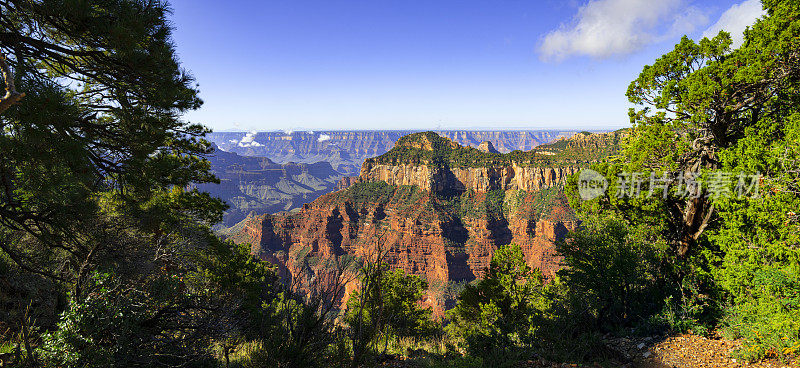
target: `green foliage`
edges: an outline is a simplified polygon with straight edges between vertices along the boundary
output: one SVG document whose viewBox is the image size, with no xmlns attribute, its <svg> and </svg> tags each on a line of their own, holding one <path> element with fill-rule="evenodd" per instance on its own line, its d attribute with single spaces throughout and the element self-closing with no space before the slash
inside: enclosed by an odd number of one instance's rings
<svg viewBox="0 0 800 368">
<path fill-rule="evenodd" d="M 222 203 L 194 189 L 196 183 L 215 182 L 202 155 L 209 153 L 205 127 L 182 122 L 180 115 L 201 105 L 192 78 L 180 68 L 172 43 L 166 3 L 122 0 L 87 1 L 0 2 L 1 54 L 15 70 L 18 89 L 27 94 L 18 105 L 0 111 L 0 180 L 8 190 L 0 191 L 0 280 L 4 285 L 0 323 L 21 341 L 0 340 L 0 353 L 24 349 L 26 364 L 39 359 L 45 366 L 194 366 L 211 364 L 216 353 L 228 362 L 238 347 L 250 346 L 242 366 L 329 366 L 336 363 L 363 364 L 365 349 L 435 336 L 438 328 L 420 302 L 428 285 L 420 277 L 385 271 L 380 262 L 364 273 L 363 290 L 352 295 L 344 318 L 351 330 L 343 332 L 334 324 L 343 284 L 324 289 L 281 284 L 274 268 L 250 255 L 250 247 L 218 240 L 208 228 L 221 219 Z M 597 344 L 598 334 L 631 328 L 702 332 L 719 322 L 728 336 L 744 340 L 738 356 L 748 360 L 795 355 L 800 346 L 800 106 L 800 6 L 794 1 L 764 0 L 767 14 L 746 31 L 744 46 L 733 51 L 728 33 L 696 42 L 684 37 L 675 48 L 644 69 L 628 88 L 633 129 L 605 134 L 581 133 L 528 152 L 488 153 L 455 144 L 429 131 L 401 138 L 394 149 L 366 164 L 419 164 L 433 167 L 589 166 L 605 176 L 612 190 L 591 201 L 578 200 L 576 177 L 563 189 L 583 221 L 583 227 L 558 244 L 565 268 L 547 284 L 527 265 L 519 245 L 498 248 L 483 279 L 468 285 L 436 284 L 439 295 L 460 294 L 457 304 L 448 314 L 447 335 L 468 354 L 447 363 L 488 366 L 506 365 L 535 354 L 576 361 L 604 354 Z M 341 198 L 358 204 L 395 202 L 396 208 L 413 211 L 419 201 L 458 222 L 460 217 L 502 219 L 515 215 L 540 220 L 563 201 L 561 188 L 549 188 L 533 194 L 499 191 L 428 195 L 413 187 L 395 187 L 378 182 L 355 184 Z M 614 191 L 622 172 L 694 171 L 765 174 L 758 198 L 713 198 L 705 188 L 699 198 L 687 198 L 674 191 L 662 196 L 622 198 Z M 307 256 L 310 248 L 293 253 L 307 280 L 340 279 L 341 274 L 312 273 L 333 260 Z M 465 251 L 454 239 L 445 246 L 450 256 Z M 41 314 L 32 325 L 25 305 Z"/>
<path fill-rule="evenodd" d="M 158 280 L 152 284 L 150 290 L 130 290 L 112 281 L 111 274 L 94 274 L 87 286 L 87 294 L 80 299 L 71 298 L 68 308 L 63 312 L 55 330 L 42 336 L 42 344 L 37 350 L 39 356 L 47 366 L 71 367 L 128 367 L 178 364 L 183 361 L 192 360 L 197 364 L 203 361 L 210 362 L 211 358 L 205 341 L 179 338 L 182 329 L 179 323 L 158 323 L 178 317 L 178 313 L 184 309 L 173 309 L 181 303 L 173 304 L 167 300 L 177 301 L 187 296 L 182 290 L 180 279 L 168 277 Z"/>
<path fill-rule="evenodd" d="M 301 366 L 314 367 L 329 366 L 341 352 L 336 350 L 335 340 L 342 337 L 333 325 L 333 307 L 341 295 L 321 294 L 315 291 L 314 285 L 307 291 L 293 289 L 278 278 L 272 265 L 251 255 L 249 245 L 240 245 L 216 240 L 196 258 L 201 268 L 189 278 L 198 285 L 198 289 L 207 291 L 208 303 L 215 302 L 220 306 L 217 322 L 225 328 L 214 335 L 214 344 L 222 353 L 226 362 L 235 361 L 244 366 L 262 367 L 283 366 Z M 235 353 L 243 347 L 248 351 Z"/>
<path fill-rule="evenodd" d="M 505 191 L 500 189 L 494 189 L 486 193 L 486 199 L 484 203 L 486 207 L 486 212 L 496 217 L 501 217 L 504 213 L 503 208 L 503 204 L 505 197 Z"/>
<path fill-rule="evenodd" d="M 750 360 L 756 360 L 764 356 L 784 358 L 796 354 L 800 346 L 800 286 L 800 277 L 797 272 L 776 271 L 772 268 L 756 271 L 749 281 L 756 287 L 752 291 L 752 295 L 736 295 L 742 300 L 730 307 L 726 312 L 726 318 L 722 321 L 729 338 L 740 338 L 744 340 L 743 346 L 735 353 L 739 358 Z"/>
<path fill-rule="evenodd" d="M 782 121 L 766 120 L 749 130 L 747 136 L 736 146 L 722 155 L 724 162 L 735 170 L 760 171 L 769 178 L 762 183 L 760 198 L 721 198 L 716 201 L 723 225 L 709 236 L 719 246 L 721 254 L 714 275 L 719 285 L 727 294 L 726 302 L 731 306 L 724 321 L 730 335 L 744 338 L 746 342 L 740 353 L 744 358 L 753 359 L 765 356 L 783 356 L 795 353 L 800 345 L 800 326 L 797 321 L 800 314 L 800 252 L 796 247 L 800 242 L 800 195 L 800 175 L 800 155 L 796 149 L 800 144 L 800 113 L 795 113 Z"/>
<path fill-rule="evenodd" d="M 380 286 L 371 290 L 371 294 L 365 298 L 361 298 L 361 291 L 354 292 L 348 300 L 345 320 L 352 326 L 356 324 L 357 315 L 361 310 L 364 319 L 362 323 L 376 328 L 385 334 L 400 338 L 408 337 L 417 338 L 424 338 L 434 336 L 437 326 L 433 323 L 430 308 L 423 307 L 419 303 L 423 300 L 428 283 L 417 275 L 406 275 L 403 270 L 386 271 L 380 279 Z"/>
<path fill-rule="evenodd" d="M 284 366 L 325 367 L 331 366 L 332 361 L 340 359 L 344 348 L 339 345 L 344 343 L 344 336 L 332 326 L 333 321 L 324 311 L 330 307 L 327 300 L 323 300 L 316 295 L 306 299 L 301 295 L 286 291 L 270 301 L 268 308 L 274 311 L 275 317 L 271 322 L 276 323 L 274 328 L 258 331 L 259 348 L 250 355 L 250 366 L 257 367 L 280 367 Z M 349 350 L 345 356 L 349 359 Z"/>
<path fill-rule="evenodd" d="M 465 218 L 482 218 L 486 217 L 493 218 L 503 218 L 506 211 L 504 211 L 505 191 L 498 189 L 491 190 L 485 193 L 477 193 L 470 189 L 461 194 L 457 209 L 460 217 Z"/>
<path fill-rule="evenodd" d="M 28 282 L 31 293 L 21 293 L 38 307 L 37 294 L 47 292 L 64 301 L 66 291 L 71 291 L 74 310 L 106 308 L 86 301 L 88 289 L 94 287 L 88 276 L 96 272 L 113 274 L 127 285 L 128 297 L 140 292 L 157 299 L 153 286 L 173 275 L 184 275 L 192 269 L 189 254 L 207 244 L 207 226 L 219 220 L 223 203 L 191 188 L 194 183 L 216 182 L 202 156 L 211 148 L 202 138 L 208 129 L 182 120 L 179 116 L 202 105 L 193 79 L 180 67 L 173 47 L 166 3 L 123 0 L 99 1 L 44 1 L 6 2 L 0 4 L 2 39 L 0 55 L 13 69 L 18 91 L 26 93 L 19 103 L 0 112 L 0 180 L 6 189 L 0 195 L 0 252 L 19 272 L 21 279 L 47 278 L 47 283 Z M 63 302 L 53 308 L 37 308 L 36 322 L 49 327 L 64 306 Z M 11 314 L 21 314 L 28 303 L 18 302 Z M 12 332 L 20 331 L 19 321 L 10 323 Z M 81 316 L 65 316 L 65 321 L 79 321 Z"/>
<path fill-rule="evenodd" d="M 118 189 L 132 205 L 150 200 L 153 193 L 173 186 L 185 187 L 194 182 L 214 182 L 207 162 L 199 156 L 209 152 L 210 145 L 201 138 L 208 129 L 181 121 L 180 114 L 201 106 L 193 80 L 180 66 L 173 47 L 166 3 L 122 0 L 95 2 L 64 1 L 2 3 L 0 13 L 14 15 L 5 18 L 1 25 L 4 36 L 0 52 L 14 70 L 18 89 L 26 94 L 19 104 L 4 111 L 0 119 L 0 154 L 3 158 L 0 174 L 11 190 L 3 191 L 0 202 L 6 209 L 0 219 L 4 228 L 20 233 L 31 233 L 48 246 L 38 249 L 36 258 L 26 254 L 27 243 L 0 241 L 3 250 L 27 268 L 56 277 L 69 279 L 71 275 L 54 275 L 64 262 L 62 253 L 85 254 L 89 252 L 73 236 L 87 227 L 99 209 L 93 194 Z M 198 193 L 192 196 L 199 202 L 212 200 Z M 214 212 L 200 209 L 207 217 Z"/>
<path fill-rule="evenodd" d="M 230 312 L 235 313 L 237 318 L 248 322 L 243 325 L 234 325 L 230 326 L 245 338 L 252 339 L 262 336 L 267 331 L 275 329 L 274 320 L 276 312 L 274 306 L 269 305 L 274 300 L 282 296 L 278 277 L 272 265 L 252 256 L 248 244 L 235 245 L 231 242 L 214 239 L 210 242 L 208 249 L 196 255 L 198 270 L 188 275 L 199 285 L 203 285 L 203 289 L 212 291 L 214 297 L 222 299 L 236 306 Z"/>
<path fill-rule="evenodd" d="M 357 203 L 368 202 L 379 202 L 377 203 L 387 202 L 392 196 L 396 188 L 383 181 L 376 181 L 372 182 L 360 182 L 353 185 L 346 189 L 342 198 L 353 201 Z"/>
<path fill-rule="evenodd" d="M 664 296 L 659 284 L 658 280 L 666 274 L 661 267 L 665 256 L 666 244 L 646 228 L 635 228 L 627 226 L 624 222 L 612 219 L 600 219 L 590 222 L 589 226 L 568 235 L 567 239 L 558 243 L 557 248 L 564 257 L 565 268 L 558 273 L 570 290 L 582 299 L 591 315 L 596 319 L 598 325 L 606 329 L 625 325 L 658 311 Z"/>
<path fill-rule="evenodd" d="M 593 168 L 608 179 L 610 191 L 591 202 L 577 200 L 574 179 L 566 186 L 572 203 L 591 228 L 612 217 L 629 233 L 617 238 L 628 239 L 634 235 L 640 245 L 654 244 L 656 273 L 643 269 L 647 279 L 635 280 L 634 286 L 650 279 L 661 284 L 662 312 L 654 315 L 651 308 L 644 308 L 642 318 L 651 313 L 651 319 L 666 322 L 676 331 L 691 329 L 698 333 L 713 326 L 722 315 L 723 326 L 730 336 L 744 338 L 744 348 L 737 354 L 748 359 L 794 354 L 800 343 L 797 326 L 799 257 L 796 248 L 798 242 L 798 158 L 796 149 L 800 144 L 798 81 L 800 56 L 796 51 L 800 45 L 800 9 L 794 1 L 763 1 L 768 15 L 758 20 L 745 34 L 745 44 L 738 49 L 730 50 L 731 38 L 725 31 L 713 38 L 694 42 L 685 37 L 669 52 L 644 69 L 628 90 L 629 101 L 642 107 L 630 111 L 631 120 L 634 125 L 619 155 Z M 688 198 L 673 190 L 665 197 L 619 198 L 613 189 L 619 184 L 618 173 L 639 171 L 650 173 L 702 171 L 706 176 L 721 171 L 737 174 L 764 174 L 759 197 L 714 197 L 704 186 L 698 198 Z M 592 244 L 581 248 L 591 250 L 585 257 L 594 260 L 604 253 L 622 257 L 632 243 L 625 239 L 612 248 L 593 249 Z M 615 293 L 602 285 L 586 285 L 585 291 Z M 637 270 L 643 262 L 633 262 L 630 270 Z M 621 273 L 613 273 L 598 280 L 610 279 Z M 606 239 L 584 239 L 602 244 Z"/>
<path fill-rule="evenodd" d="M 494 365 L 503 364 L 521 356 L 526 346 L 530 346 L 536 333 L 536 327 L 541 325 L 542 311 L 547 305 L 547 300 L 543 297 L 541 272 L 532 269 L 526 264 L 520 246 L 510 245 L 498 249 L 493 256 L 485 277 L 475 285 L 467 285 L 461 295 L 455 308 L 448 312 L 449 323 L 446 328 L 448 335 L 465 345 L 468 353 Z"/>
<path fill-rule="evenodd" d="M 559 206 L 565 206 L 564 199 L 563 189 L 559 187 L 547 187 L 535 192 L 534 197 L 529 202 L 531 206 L 530 212 L 535 216 L 534 219 L 541 219 L 547 216 L 553 215 L 553 209 Z M 570 219 L 558 219 L 561 220 L 572 220 Z"/>
<path fill-rule="evenodd" d="M 518 190 L 511 190 L 507 191 L 502 206 L 505 214 L 510 217 L 516 215 L 520 210 L 522 206 L 525 202 L 528 194 L 526 191 Z"/>
</svg>

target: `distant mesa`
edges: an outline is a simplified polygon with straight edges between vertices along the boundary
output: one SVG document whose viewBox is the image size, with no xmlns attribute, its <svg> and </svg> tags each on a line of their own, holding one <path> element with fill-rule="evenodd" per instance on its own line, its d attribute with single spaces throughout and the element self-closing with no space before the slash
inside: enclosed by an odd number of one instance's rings
<svg viewBox="0 0 800 368">
<path fill-rule="evenodd" d="M 434 132 L 420 132 L 407 135 L 399 139 L 395 145 L 395 149 L 400 149 L 404 148 L 415 149 L 425 151 L 435 151 L 443 149 L 451 150 L 460 147 L 457 143 L 445 137 L 439 135 Z"/>
</svg>

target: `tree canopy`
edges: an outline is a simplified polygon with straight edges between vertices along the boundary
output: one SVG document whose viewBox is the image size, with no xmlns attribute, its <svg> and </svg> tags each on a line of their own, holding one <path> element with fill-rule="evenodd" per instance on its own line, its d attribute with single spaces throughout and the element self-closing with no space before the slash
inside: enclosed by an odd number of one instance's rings
<svg viewBox="0 0 800 368">
<path fill-rule="evenodd" d="M 669 246 L 669 272 L 660 276 L 678 290 L 681 308 L 695 310 L 684 314 L 713 324 L 717 322 L 735 337 L 745 337 L 746 347 L 742 355 L 749 358 L 790 355 L 800 344 L 797 321 L 797 277 L 800 266 L 797 250 L 798 218 L 798 117 L 800 113 L 800 5 L 793 1 L 765 0 L 763 4 L 767 14 L 745 31 L 744 45 L 731 50 L 731 37 L 726 32 L 695 42 L 685 37 L 670 51 L 643 69 L 638 78 L 630 84 L 627 95 L 630 101 L 639 106 L 629 111 L 633 127 L 618 156 L 594 168 L 606 176 L 612 190 L 597 199 L 572 202 L 584 212 L 621 220 L 631 229 L 647 227 Z M 631 173 L 642 173 L 641 195 L 629 195 Z M 745 193 L 739 192 L 743 177 L 752 177 Z M 663 195 L 651 195 L 662 184 L 670 185 Z M 693 180 L 698 184 L 690 190 L 686 184 Z"/>
<path fill-rule="evenodd" d="M 182 114 L 201 105 L 196 86 L 191 76 L 181 68 L 172 43 L 166 2 L 113 0 L 95 2 L 59 0 L 27 1 L 0 1 L 0 54 L 8 67 L 3 84 L 16 99 L 0 115 L 0 187 L 0 247 L 19 267 L 60 280 L 70 280 L 99 252 L 81 238 L 90 227 L 98 231 L 109 230 L 114 224 L 102 223 L 102 211 L 120 211 L 141 219 L 137 225 L 162 236 L 168 232 L 160 218 L 185 216 L 215 223 L 223 204 L 188 188 L 189 184 L 215 181 L 201 155 L 209 152 L 210 145 L 201 138 L 208 129 L 180 120 Z"/>
</svg>

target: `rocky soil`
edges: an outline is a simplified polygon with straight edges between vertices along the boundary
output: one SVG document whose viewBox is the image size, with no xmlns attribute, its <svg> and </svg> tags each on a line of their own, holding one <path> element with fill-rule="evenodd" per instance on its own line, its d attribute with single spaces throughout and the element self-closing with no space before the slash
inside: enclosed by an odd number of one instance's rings
<svg viewBox="0 0 800 368">
<path fill-rule="evenodd" d="M 627 338 L 629 337 L 613 338 L 607 337 L 605 342 L 610 349 L 620 354 L 619 358 L 601 362 L 586 364 L 561 363 L 538 359 L 519 362 L 516 366 L 528 368 L 561 368 L 576 367 L 599 368 L 604 367 L 645 368 L 785 368 L 800 367 L 800 361 L 796 358 L 783 362 L 777 359 L 768 359 L 751 363 L 738 361 L 730 356 L 732 351 L 739 347 L 741 343 L 716 337 L 711 338 L 690 334 L 681 334 L 672 336 Z M 414 359 L 398 356 L 383 363 L 382 366 L 391 367 L 424 367 L 428 359 Z"/>
<path fill-rule="evenodd" d="M 679 368 L 688 367 L 708 368 L 737 367 L 771 368 L 796 367 L 800 366 L 800 360 L 794 359 L 784 362 L 774 359 L 770 359 L 752 363 L 738 361 L 731 357 L 731 352 L 740 347 L 740 342 L 718 338 L 710 338 L 688 334 L 669 337 L 649 347 L 648 351 L 652 353 L 652 357 L 638 366 L 645 367 L 675 367 Z"/>
</svg>

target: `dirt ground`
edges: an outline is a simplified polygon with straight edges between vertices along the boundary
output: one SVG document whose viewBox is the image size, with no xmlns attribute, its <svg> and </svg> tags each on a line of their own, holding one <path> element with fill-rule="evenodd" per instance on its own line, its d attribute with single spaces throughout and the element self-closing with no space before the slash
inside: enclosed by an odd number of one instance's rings
<svg viewBox="0 0 800 368">
<path fill-rule="evenodd" d="M 800 367 L 800 360 L 796 357 L 789 361 L 782 362 L 776 359 L 770 359 L 752 363 L 738 361 L 731 357 L 731 352 L 740 346 L 738 342 L 716 337 L 711 338 L 690 334 L 683 334 L 673 336 L 630 338 L 625 337 L 615 338 L 610 337 L 605 340 L 607 346 L 618 354 L 618 359 L 601 363 L 585 364 L 573 364 L 550 362 L 542 359 L 523 361 L 519 362 L 517 366 L 527 368 L 560 368 L 577 367 L 600 368 L 612 367 L 631 368 L 789 368 Z M 413 359 L 398 358 L 384 362 L 383 366 L 394 367 L 422 367 L 427 366 L 420 361 Z"/>
</svg>

